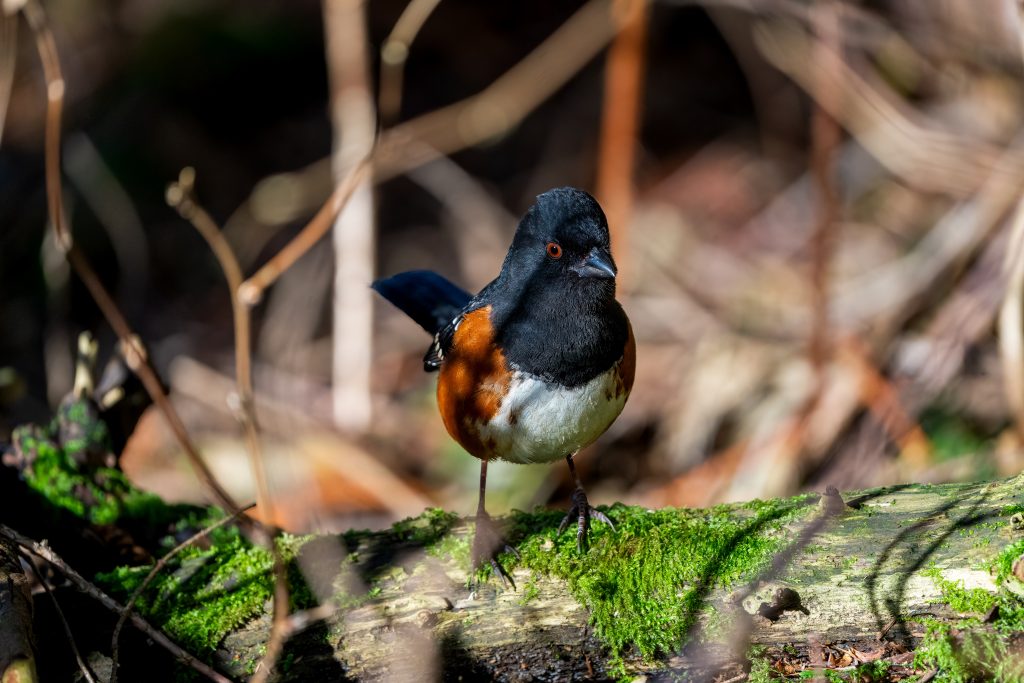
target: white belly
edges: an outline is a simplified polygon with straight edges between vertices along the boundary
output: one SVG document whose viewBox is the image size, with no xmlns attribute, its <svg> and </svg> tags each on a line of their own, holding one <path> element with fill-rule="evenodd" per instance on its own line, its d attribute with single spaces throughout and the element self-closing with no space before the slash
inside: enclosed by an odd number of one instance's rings
<svg viewBox="0 0 1024 683">
<path fill-rule="evenodd" d="M 481 441 L 493 445 L 491 451 L 501 459 L 520 464 L 553 462 L 575 452 L 596 440 L 611 424 L 623 409 L 628 395 L 617 378 L 617 365 L 605 373 L 578 387 L 568 388 L 546 384 L 537 377 L 518 371 L 514 373 L 508 390 L 497 413 L 488 423 L 477 425 Z"/>
</svg>

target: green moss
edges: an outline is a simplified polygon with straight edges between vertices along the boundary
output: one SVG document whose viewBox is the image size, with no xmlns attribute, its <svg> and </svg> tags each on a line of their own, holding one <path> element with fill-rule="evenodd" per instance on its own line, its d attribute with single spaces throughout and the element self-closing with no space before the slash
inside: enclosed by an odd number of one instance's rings
<svg viewBox="0 0 1024 683">
<path fill-rule="evenodd" d="M 21 452 L 27 455 L 30 465 L 22 472 L 26 484 L 47 500 L 51 505 L 97 524 L 111 524 L 118 522 L 158 523 L 164 525 L 184 512 L 186 506 L 167 506 L 159 497 L 135 488 L 120 470 L 104 467 L 95 468 L 87 471 L 81 468 L 71 456 L 69 448 L 59 446 L 52 434 L 55 427 L 45 430 L 36 426 L 27 425 L 16 429 L 12 437 Z"/>
<path fill-rule="evenodd" d="M 1000 554 L 994 562 L 994 568 L 996 575 L 996 580 L 1001 584 L 1009 580 L 1013 577 L 1012 567 L 1017 558 L 1024 554 L 1024 538 L 1008 545 Z"/>
<path fill-rule="evenodd" d="M 35 457 L 31 465 L 25 472 L 25 479 L 27 484 L 46 498 L 51 504 L 69 511 L 78 516 L 85 516 L 85 505 L 80 496 L 76 495 L 76 489 L 83 480 L 74 464 L 63 451 L 45 439 L 38 439 L 31 435 L 22 432 L 20 427 L 15 432 L 13 437 L 23 452 L 33 451 Z"/>
<path fill-rule="evenodd" d="M 936 669 L 940 672 L 937 679 L 949 683 L 968 683 L 976 680 L 1009 681 L 1021 681 L 1024 674 L 1024 668 L 1011 645 L 1009 633 L 983 627 L 976 619 L 962 622 L 956 626 L 929 619 L 925 622 L 926 634 L 916 652 L 914 663 L 917 668 Z"/>
<path fill-rule="evenodd" d="M 989 611 L 997 602 L 997 596 L 991 592 L 980 588 L 966 589 L 962 581 L 950 581 L 943 578 L 941 571 L 938 567 L 932 567 L 921 572 L 926 576 L 934 580 L 942 593 L 943 598 L 952 609 L 959 613 L 973 613 L 983 615 Z"/>
<path fill-rule="evenodd" d="M 177 555 L 166 569 L 150 584 L 137 603 L 138 611 L 158 624 L 187 649 L 201 655 L 211 654 L 225 635 L 264 611 L 273 593 L 273 557 L 267 549 L 251 545 L 234 527 L 223 527 L 212 533 L 213 543 L 209 549 L 187 548 Z M 283 534 L 277 541 L 279 549 L 288 566 L 292 609 L 312 607 L 315 601 L 293 560 L 307 538 Z M 125 567 L 97 576 L 97 581 L 114 595 L 123 599 L 132 593 L 149 571 L 149 566 Z"/>
<path fill-rule="evenodd" d="M 1017 655 L 1019 647 L 1015 642 L 1024 627 L 1024 603 L 1009 587 L 1008 582 L 1017 582 L 1012 573 L 1012 564 L 1024 551 L 1024 540 L 1009 544 L 992 564 L 991 568 L 1001 589 L 997 595 L 978 589 L 964 590 L 962 583 L 945 581 L 937 576 L 937 569 L 929 569 L 925 573 L 938 581 L 944 597 L 953 609 L 959 612 L 987 613 L 993 606 L 999 607 L 991 623 L 984 624 L 977 618 L 963 619 L 953 623 L 947 623 L 932 619 L 925 620 L 926 634 L 916 652 L 915 667 L 939 670 L 938 680 L 953 683 L 963 683 L 976 680 L 1011 681 L 1024 681 L 1024 664 Z"/>
<path fill-rule="evenodd" d="M 522 589 L 522 596 L 518 602 L 521 605 L 526 605 L 539 596 L 539 590 L 532 578 L 531 578 Z"/>
<path fill-rule="evenodd" d="M 89 453 L 95 451 L 104 452 L 109 451 L 110 438 L 107 424 L 99 418 L 97 408 L 88 398 L 68 398 L 62 403 L 49 427 L 50 434 L 60 435 L 61 444 L 65 452 L 72 456 Z"/>
<path fill-rule="evenodd" d="M 419 516 L 405 519 L 394 524 L 390 531 L 396 541 L 412 543 L 429 548 L 447 535 L 459 520 L 459 516 L 439 508 L 428 508 Z"/>
<path fill-rule="evenodd" d="M 741 506 L 721 506 L 705 510 L 671 509 L 654 510 L 616 505 L 608 510 L 618 529 L 614 532 L 599 523 L 591 529 L 591 549 L 581 557 L 575 549 L 575 533 L 555 534 L 562 512 L 514 513 L 511 538 L 518 542 L 523 565 L 535 571 L 563 578 L 576 599 L 589 610 L 595 630 L 617 660 L 631 647 L 644 658 L 681 647 L 704 605 L 704 598 L 713 587 L 728 585 L 767 566 L 773 555 L 785 545 L 782 526 L 807 507 L 805 497 L 764 503 L 758 501 Z"/>
<path fill-rule="evenodd" d="M 590 551 L 581 556 L 576 552 L 575 533 L 555 534 L 563 513 L 558 511 L 514 512 L 506 534 L 522 554 L 521 565 L 535 572 L 562 578 L 575 598 L 589 610 L 595 630 L 619 664 L 629 648 L 646 658 L 682 647 L 694 622 L 702 615 L 712 623 L 723 616 L 704 601 L 711 589 L 754 576 L 787 543 L 783 528 L 803 511 L 814 509 L 805 495 L 791 499 L 718 507 L 706 510 L 671 509 L 653 510 L 616 505 L 608 510 L 618 529 L 614 532 L 598 522 L 592 527 Z M 417 517 L 398 522 L 381 538 L 373 539 L 374 546 L 410 543 L 422 547 L 427 554 L 447 559 L 469 570 L 471 534 L 450 533 L 460 522 L 457 516 L 434 508 Z M 383 590 L 379 581 L 387 578 L 378 572 L 369 576 L 369 592 L 356 595 L 340 589 L 334 598 L 344 607 L 360 606 Z M 370 532 L 352 531 L 342 534 L 351 566 L 362 563 L 362 544 L 370 538 Z M 537 588 L 528 580 L 521 588 L 523 605 L 537 597 Z M 508 555 L 503 558 L 509 570 L 521 562 Z M 491 569 L 485 566 L 481 574 L 486 577 Z"/>
<path fill-rule="evenodd" d="M 762 654 L 753 654 L 748 656 L 750 656 L 751 662 L 751 668 L 747 678 L 748 683 L 769 683 L 777 678 L 767 657 Z"/>
<path fill-rule="evenodd" d="M 883 683 L 888 680 L 889 670 L 891 666 L 888 662 L 881 660 L 877 660 L 873 662 L 861 664 L 856 667 L 851 677 L 851 681 L 858 683 Z"/>
</svg>

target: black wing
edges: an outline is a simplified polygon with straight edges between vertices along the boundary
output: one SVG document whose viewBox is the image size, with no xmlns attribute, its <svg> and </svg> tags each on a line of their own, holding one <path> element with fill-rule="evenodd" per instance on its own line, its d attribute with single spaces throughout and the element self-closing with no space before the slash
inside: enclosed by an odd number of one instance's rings
<svg viewBox="0 0 1024 683">
<path fill-rule="evenodd" d="M 428 332 L 434 335 L 433 342 L 424 357 L 424 369 L 429 372 L 439 369 L 445 354 L 450 348 L 456 327 L 471 303 L 472 295 L 433 271 L 417 270 L 402 273 L 373 282 L 372 288 L 405 313 Z"/>
<path fill-rule="evenodd" d="M 471 300 L 472 296 L 467 292 L 440 275 L 431 271 L 419 270 L 400 273 L 391 277 L 378 280 L 372 283 L 372 288 L 405 313 L 430 334 L 435 335 L 452 322 Z"/>
</svg>

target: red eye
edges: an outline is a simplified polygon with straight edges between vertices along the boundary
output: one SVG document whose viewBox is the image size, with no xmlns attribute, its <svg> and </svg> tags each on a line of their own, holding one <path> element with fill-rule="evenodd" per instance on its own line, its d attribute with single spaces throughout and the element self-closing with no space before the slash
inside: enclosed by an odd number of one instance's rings
<svg viewBox="0 0 1024 683">
<path fill-rule="evenodd" d="M 546 251 L 549 257 L 556 259 L 561 258 L 562 254 L 562 249 L 560 245 L 554 242 L 549 242 L 546 247 Z"/>
</svg>

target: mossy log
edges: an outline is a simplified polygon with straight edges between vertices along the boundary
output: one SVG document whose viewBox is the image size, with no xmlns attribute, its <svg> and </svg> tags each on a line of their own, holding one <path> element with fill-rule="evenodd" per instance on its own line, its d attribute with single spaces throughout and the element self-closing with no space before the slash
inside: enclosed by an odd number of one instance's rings
<svg viewBox="0 0 1024 683">
<path fill-rule="evenodd" d="M 287 563 L 293 610 L 300 612 L 324 603 L 338 606 L 331 618 L 312 622 L 290 640 L 276 668 L 277 681 L 338 680 L 588 680 L 643 675 L 737 676 L 751 663 L 750 646 L 763 646 L 796 667 L 815 662 L 834 665 L 881 658 L 907 663 L 907 652 L 916 648 L 923 666 L 954 668 L 965 655 L 965 670 L 997 671 L 1018 646 L 1009 631 L 1024 629 L 1024 602 L 1011 565 L 1024 551 L 1023 497 L 1017 479 L 983 484 L 902 485 L 845 494 L 809 495 L 696 510 L 653 510 L 617 505 L 604 509 L 618 527 L 595 526 L 588 551 L 578 554 L 574 534 L 557 535 L 561 511 L 515 513 L 500 521 L 523 557 L 504 556 L 517 588 L 504 588 L 497 577 L 469 576 L 469 541 L 473 523 L 436 509 L 378 532 L 352 531 L 333 536 L 281 536 L 277 543 Z M 224 514 L 213 508 L 171 506 L 137 489 L 115 468 L 78 465 L 51 427 L 19 429 L 5 459 L 17 467 L 20 478 L 6 487 L 26 495 L 6 517 L 26 535 L 47 539 L 64 559 L 122 601 L 137 587 L 157 556 Z M 141 596 L 136 609 L 186 649 L 237 680 L 245 679 L 261 661 L 268 635 L 273 560 L 267 550 L 253 546 L 239 529 L 227 525 L 175 557 Z M 122 650 L 124 680 L 155 680 L 145 643 L 139 638 Z M 99 620 L 89 617 L 90 658 L 109 643 Z M 41 653 L 50 643 L 64 636 L 55 632 L 39 642 Z M 29 506 L 41 506 L 42 514 L 25 514 Z"/>
<path fill-rule="evenodd" d="M 596 680 L 646 674 L 649 678 L 728 680 L 766 680 L 768 662 L 781 674 L 798 674 L 805 665 L 841 666 L 886 660 L 904 668 L 909 663 L 946 674 L 949 680 L 1024 680 L 1024 500 L 1018 478 L 984 484 L 900 485 L 840 495 L 836 492 L 694 510 L 615 506 L 605 509 L 618 528 L 594 527 L 589 550 L 578 554 L 574 534 L 557 535 L 561 511 L 515 513 L 500 521 L 522 557 L 504 556 L 516 589 L 468 571 L 471 522 L 440 510 L 430 510 L 383 531 L 300 537 L 284 534 L 276 540 L 287 567 L 293 615 L 327 604 L 335 608 L 326 619 L 312 620 L 289 640 L 273 674 L 280 681 L 384 680 Z M 0 518 L 23 534 L 48 543 L 69 565 L 120 600 L 129 597 L 160 555 L 224 515 L 218 509 L 169 504 L 134 487 L 110 457 L 79 457 L 111 453 L 106 422 L 87 396 L 67 400 L 52 424 L 19 426 L 0 460 Z M 188 651 L 241 681 L 260 664 L 268 641 L 273 558 L 235 527 L 223 526 L 172 558 L 136 602 L 137 611 Z M 14 549 L 0 546 L 0 669 L 32 655 L 30 597 Z M 80 648 L 102 681 L 110 667 L 112 616 L 66 586 L 57 591 Z M 70 679 L 65 634 L 41 600 L 34 615 L 36 662 L 46 680 Z M 175 680 L 178 674 L 145 639 L 129 629 L 121 636 L 121 680 Z M 852 679 L 877 681 L 876 670 Z"/>
<path fill-rule="evenodd" d="M 618 533 L 599 529 L 589 554 L 577 556 L 571 539 L 554 537 L 558 514 L 517 514 L 506 520 L 523 553 L 523 562 L 511 563 L 517 590 L 505 589 L 494 577 L 470 590 L 466 568 L 467 526 L 437 511 L 379 533 L 353 533 L 310 541 L 298 552 L 312 591 L 345 604 L 334 618 L 311 627 L 294 639 L 278 668 L 282 680 L 333 680 L 341 676 L 363 680 L 430 680 L 440 673 L 445 679 L 586 680 L 635 674 L 740 672 L 751 644 L 819 659 L 824 646 L 833 645 L 876 659 L 915 648 L 933 625 L 983 617 L 997 601 L 998 580 L 1015 581 L 1006 571 L 998 575 L 999 560 L 1020 553 L 1024 534 L 1011 519 L 1024 502 L 1015 480 L 987 484 L 905 485 L 848 494 L 844 505 L 831 497 L 807 497 L 754 505 L 722 506 L 709 511 L 647 511 L 617 506 L 607 511 L 620 522 Z M 269 619 L 263 615 L 226 635 L 213 656 L 225 671 L 241 678 L 257 660 L 268 635 Z"/>
</svg>

